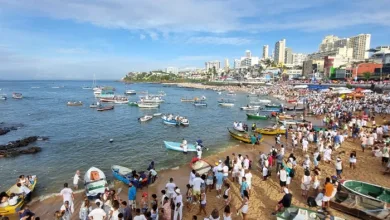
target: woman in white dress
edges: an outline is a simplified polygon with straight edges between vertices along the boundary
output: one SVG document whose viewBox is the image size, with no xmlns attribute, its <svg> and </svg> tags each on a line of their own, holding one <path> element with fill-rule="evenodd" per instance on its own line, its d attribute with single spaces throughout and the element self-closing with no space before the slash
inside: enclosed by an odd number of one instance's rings
<svg viewBox="0 0 390 220">
<path fill-rule="evenodd" d="M 311 175 L 310 177 L 310 172 L 307 168 L 304 172 L 304 176 L 302 177 L 301 182 L 302 195 L 306 200 L 308 193 L 308 192 L 310 189 L 311 184 L 312 180 Z"/>
<path fill-rule="evenodd" d="M 92 208 L 87 197 L 85 197 L 83 202 L 80 208 L 79 215 L 80 220 L 89 220 L 88 214 L 92 211 Z"/>
<path fill-rule="evenodd" d="M 327 146 L 324 152 L 324 160 L 326 163 L 330 163 L 331 159 L 331 157 L 332 149 L 328 146 Z"/>
<path fill-rule="evenodd" d="M 243 220 L 247 220 L 247 215 L 249 208 L 249 195 L 247 190 L 244 190 L 243 192 L 243 196 L 242 205 L 236 210 L 238 210 L 242 213 L 243 219 Z"/>
</svg>

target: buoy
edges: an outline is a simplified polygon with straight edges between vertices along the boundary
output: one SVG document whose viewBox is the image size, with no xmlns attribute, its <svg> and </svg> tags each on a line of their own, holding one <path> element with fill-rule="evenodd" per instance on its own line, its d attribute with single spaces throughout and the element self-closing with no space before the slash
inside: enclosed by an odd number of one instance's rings
<svg viewBox="0 0 390 220">
<path fill-rule="evenodd" d="M 110 139 L 109 142 L 111 143 L 115 140 L 112 139 Z"/>
</svg>

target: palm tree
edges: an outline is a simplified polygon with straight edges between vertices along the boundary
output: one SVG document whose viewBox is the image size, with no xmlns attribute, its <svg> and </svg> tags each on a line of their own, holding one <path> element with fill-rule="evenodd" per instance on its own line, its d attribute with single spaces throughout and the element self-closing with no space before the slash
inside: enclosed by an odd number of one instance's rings
<svg viewBox="0 0 390 220">
<path fill-rule="evenodd" d="M 369 72 L 364 72 L 363 75 L 365 80 L 368 81 L 370 78 L 371 77 L 371 73 Z"/>
<path fill-rule="evenodd" d="M 265 60 L 264 63 L 266 65 L 266 69 L 267 68 L 271 66 L 273 62 L 269 59 L 269 58 Z"/>
</svg>

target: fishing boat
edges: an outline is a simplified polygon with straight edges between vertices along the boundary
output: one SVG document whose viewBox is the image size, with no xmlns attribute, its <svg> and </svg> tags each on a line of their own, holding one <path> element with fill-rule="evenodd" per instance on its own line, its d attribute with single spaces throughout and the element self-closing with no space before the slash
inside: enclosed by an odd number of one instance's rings
<svg viewBox="0 0 390 220">
<path fill-rule="evenodd" d="M 134 106 L 138 107 L 138 103 L 136 102 L 129 102 L 128 105 L 130 106 Z"/>
<path fill-rule="evenodd" d="M 185 126 L 189 126 L 189 120 L 187 118 L 183 117 L 179 117 L 178 121 L 179 125 Z"/>
<path fill-rule="evenodd" d="M 278 108 L 268 108 L 260 110 L 263 112 L 274 112 L 278 113 L 282 111 L 282 109 Z"/>
<path fill-rule="evenodd" d="M 281 105 L 279 104 L 266 104 L 265 107 L 268 108 L 281 108 Z"/>
<path fill-rule="evenodd" d="M 115 99 L 114 104 L 126 104 L 130 102 L 127 100 L 116 100 Z"/>
<path fill-rule="evenodd" d="M 286 208 L 281 212 L 277 213 L 276 218 L 278 220 L 323 220 L 327 219 L 327 217 L 326 213 L 322 212 L 318 212 L 311 210 L 299 207 L 293 206 Z M 345 220 L 345 219 L 334 216 L 333 216 L 332 220 Z"/>
<path fill-rule="evenodd" d="M 234 125 L 234 127 L 233 125 L 234 130 L 241 132 L 245 132 L 245 128 L 244 130 L 243 126 Z"/>
<path fill-rule="evenodd" d="M 138 103 L 138 107 L 141 108 L 159 108 L 159 104 L 149 103 Z"/>
<path fill-rule="evenodd" d="M 104 194 L 105 192 L 105 188 L 107 184 L 106 177 L 104 173 L 99 169 L 95 167 L 90 167 L 87 171 L 84 176 L 84 183 L 86 195 L 91 199 L 95 197 L 99 194 Z"/>
<path fill-rule="evenodd" d="M 185 98 L 181 98 L 181 102 L 193 102 L 196 100 L 194 98 L 192 99 Z"/>
<path fill-rule="evenodd" d="M 248 119 L 254 119 L 261 120 L 265 120 L 269 119 L 269 116 L 268 115 L 252 114 L 246 114 Z"/>
<path fill-rule="evenodd" d="M 153 117 L 154 116 L 146 115 L 137 119 L 141 122 L 145 122 L 151 120 Z"/>
<path fill-rule="evenodd" d="M 16 214 L 22 207 L 26 201 L 25 200 L 22 196 L 19 196 L 18 201 L 16 205 L 9 205 L 2 207 L 0 207 L 0 215 L 9 215 Z M 8 196 L 9 195 L 14 192 L 18 192 L 20 191 L 19 187 L 15 184 L 6 192 Z M 36 176 L 33 176 L 34 181 L 29 188 L 32 191 L 30 192 L 31 194 L 34 190 L 36 186 L 38 179 Z"/>
<path fill-rule="evenodd" d="M 12 96 L 13 99 L 22 99 L 23 97 L 22 93 L 13 93 Z"/>
<path fill-rule="evenodd" d="M 154 113 L 153 116 L 161 116 L 163 114 L 161 113 Z"/>
<path fill-rule="evenodd" d="M 112 165 L 111 170 L 114 178 L 126 184 L 127 185 L 133 180 L 132 171 L 132 170 L 126 167 L 125 167 L 118 165 Z"/>
<path fill-rule="evenodd" d="M 178 142 L 172 142 L 164 141 L 164 144 L 167 149 L 178 151 L 183 151 L 183 148 L 181 146 L 182 144 Z M 191 144 L 187 144 L 187 151 L 190 152 L 196 152 L 196 148 L 195 145 Z"/>
<path fill-rule="evenodd" d="M 260 128 L 256 129 L 256 132 L 261 133 L 259 134 L 270 135 L 285 134 L 286 130 L 285 129 L 277 128 L 276 129 L 272 128 Z"/>
<path fill-rule="evenodd" d="M 115 97 L 114 88 L 110 87 L 105 87 L 99 90 L 94 91 L 95 96 L 96 98 L 109 99 L 113 99 Z"/>
<path fill-rule="evenodd" d="M 193 104 L 195 105 L 193 106 L 207 106 L 207 103 L 205 101 L 201 100 L 197 101 L 196 100 Z"/>
<path fill-rule="evenodd" d="M 92 105 L 91 103 L 89 107 L 92 108 L 96 108 L 100 106 L 96 103 L 92 103 Z"/>
<path fill-rule="evenodd" d="M 249 135 L 246 133 L 236 133 L 232 131 L 228 128 L 227 128 L 229 132 L 232 137 L 245 143 L 251 143 L 251 141 Z M 262 143 L 263 138 L 259 141 L 257 141 L 258 145 L 261 141 Z"/>
<path fill-rule="evenodd" d="M 67 106 L 81 106 L 84 104 L 80 101 L 76 102 L 68 101 L 67 104 Z"/>
<path fill-rule="evenodd" d="M 285 107 L 284 109 L 287 111 L 304 111 L 304 107 L 298 107 L 300 108 L 294 107 Z"/>
<path fill-rule="evenodd" d="M 296 117 L 292 115 L 282 114 L 284 115 L 278 115 L 278 118 L 281 120 L 289 119 L 293 119 Z"/>
<path fill-rule="evenodd" d="M 249 106 L 240 107 L 241 110 L 248 111 L 256 111 L 260 109 L 262 107 L 258 106 L 251 106 L 247 105 Z"/>
<path fill-rule="evenodd" d="M 7 95 L 5 94 L 0 94 L 0 100 L 7 100 Z"/>
<path fill-rule="evenodd" d="M 195 158 L 191 161 L 190 166 L 192 170 L 193 170 L 200 175 L 206 174 L 212 169 L 211 165 L 207 162 L 203 160 L 196 158 Z"/>
<path fill-rule="evenodd" d="M 136 95 L 136 91 L 134 90 L 127 90 L 123 93 L 126 95 Z"/>
<path fill-rule="evenodd" d="M 174 119 L 170 119 L 165 116 L 163 116 L 162 119 L 164 124 L 171 125 L 179 125 L 179 122 L 178 121 Z"/>
<path fill-rule="evenodd" d="M 350 192 L 354 193 L 361 196 L 377 201 L 388 203 L 390 203 L 390 189 L 377 185 L 376 185 L 369 183 L 356 180 L 347 180 L 342 183 L 343 187 Z"/>
<path fill-rule="evenodd" d="M 261 103 L 265 103 L 263 104 L 270 103 L 271 103 L 271 100 L 263 99 L 259 99 L 258 102 Z"/>
<path fill-rule="evenodd" d="M 230 107 L 234 106 L 234 102 L 232 100 L 226 99 L 222 99 L 218 101 L 218 105 L 224 106 L 226 107 Z"/>
<path fill-rule="evenodd" d="M 281 120 L 277 121 L 281 124 L 286 125 L 299 125 L 307 123 L 309 123 L 308 121 L 300 120 Z"/>
<path fill-rule="evenodd" d="M 112 105 L 108 106 L 99 106 L 97 109 L 97 111 L 104 111 L 113 110 L 114 108 L 114 106 Z"/>
<path fill-rule="evenodd" d="M 233 91 L 230 91 L 226 94 L 230 96 L 235 96 L 237 94 Z"/>
<path fill-rule="evenodd" d="M 160 97 L 156 96 L 145 96 L 143 99 L 142 97 L 140 101 L 144 103 L 161 103 L 165 101 Z"/>
<path fill-rule="evenodd" d="M 286 101 L 289 103 L 294 103 L 298 101 L 295 99 L 291 99 Z"/>
</svg>

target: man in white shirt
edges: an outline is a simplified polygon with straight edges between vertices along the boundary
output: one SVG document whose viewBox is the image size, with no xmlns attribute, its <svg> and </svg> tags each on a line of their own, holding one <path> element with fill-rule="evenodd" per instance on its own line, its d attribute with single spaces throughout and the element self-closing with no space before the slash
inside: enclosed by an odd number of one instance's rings
<svg viewBox="0 0 390 220">
<path fill-rule="evenodd" d="M 223 169 L 222 167 L 223 173 L 223 180 L 225 181 L 228 177 L 229 168 L 228 168 L 227 164 L 224 164 Z"/>
<path fill-rule="evenodd" d="M 197 172 L 194 170 L 193 169 L 190 173 L 189 181 L 189 185 L 192 186 L 193 184 L 193 179 L 195 178 L 195 174 Z"/>
<path fill-rule="evenodd" d="M 202 150 L 201 146 L 197 145 L 196 150 L 197 154 L 197 158 L 200 159 L 201 159 L 202 154 Z"/>
<path fill-rule="evenodd" d="M 68 183 L 64 183 L 64 187 L 61 191 L 60 194 L 63 198 L 63 202 L 67 201 L 69 202 L 69 206 L 72 208 L 73 208 L 73 204 L 74 196 L 72 189 L 68 187 Z"/>
<path fill-rule="evenodd" d="M 287 173 L 285 169 L 284 170 L 284 166 L 281 166 L 281 168 L 278 173 L 278 175 L 280 180 L 281 192 L 284 192 L 284 188 L 286 187 L 287 177 Z"/>
<path fill-rule="evenodd" d="M 183 218 L 183 202 L 181 192 L 180 194 L 180 190 L 179 188 L 175 190 L 176 194 L 177 194 L 175 198 L 174 199 L 175 208 L 174 211 L 174 219 L 177 220 L 177 216 L 179 215 L 180 216 L 179 220 L 182 220 Z"/>
<path fill-rule="evenodd" d="M 200 178 L 200 176 L 197 172 L 196 176 L 193 181 L 193 190 L 194 202 L 195 202 L 199 199 L 201 194 L 200 193 L 201 184 L 204 183 L 204 180 Z"/>
<path fill-rule="evenodd" d="M 308 150 L 308 142 L 305 137 L 302 141 L 302 146 L 303 152 L 307 152 Z"/>
<path fill-rule="evenodd" d="M 251 190 L 251 183 L 252 175 L 250 171 L 251 170 L 246 170 L 246 172 L 244 176 L 245 176 L 247 184 L 248 184 L 248 189 Z"/>
<path fill-rule="evenodd" d="M 100 202 L 97 202 L 96 205 L 97 207 L 89 213 L 88 217 L 90 218 L 88 219 L 95 220 L 105 220 L 106 218 L 106 213 L 101 207 L 101 206 Z"/>
<path fill-rule="evenodd" d="M 246 155 L 244 161 L 243 162 L 243 166 L 245 170 L 249 169 L 250 161 L 248 158 L 248 155 Z"/>
<path fill-rule="evenodd" d="M 73 179 L 73 181 L 74 189 L 77 190 L 78 188 L 78 183 L 80 180 L 80 172 L 81 171 L 77 170 L 75 175 Z"/>
<path fill-rule="evenodd" d="M 167 194 L 168 198 L 171 198 L 169 199 L 173 198 L 175 192 L 174 191 L 174 190 L 176 186 L 175 182 L 174 184 L 173 182 L 173 178 L 170 178 L 170 182 L 166 184 Z"/>
</svg>

